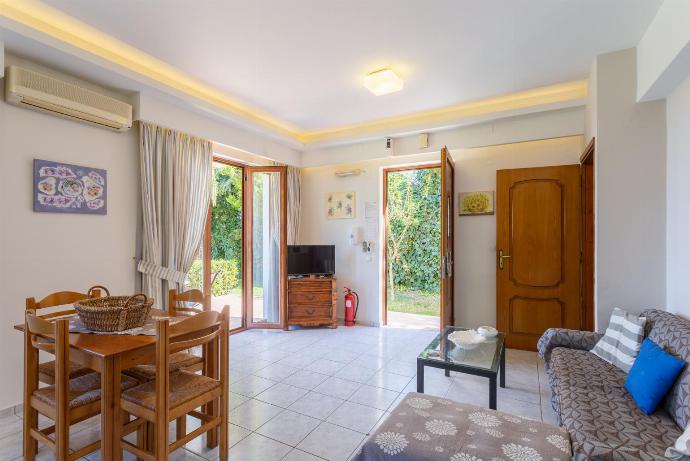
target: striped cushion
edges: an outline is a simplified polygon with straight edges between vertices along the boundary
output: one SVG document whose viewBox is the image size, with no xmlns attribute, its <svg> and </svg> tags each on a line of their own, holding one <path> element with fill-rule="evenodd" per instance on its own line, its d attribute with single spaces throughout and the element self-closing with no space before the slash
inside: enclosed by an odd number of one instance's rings
<svg viewBox="0 0 690 461">
<path fill-rule="evenodd" d="M 591 351 L 593 353 L 601 358 L 626 372 L 630 370 L 640 350 L 641 344 L 644 338 L 644 331 L 646 318 L 630 314 L 620 309 L 615 308 L 611 316 L 609 325 L 604 335 Z"/>
</svg>

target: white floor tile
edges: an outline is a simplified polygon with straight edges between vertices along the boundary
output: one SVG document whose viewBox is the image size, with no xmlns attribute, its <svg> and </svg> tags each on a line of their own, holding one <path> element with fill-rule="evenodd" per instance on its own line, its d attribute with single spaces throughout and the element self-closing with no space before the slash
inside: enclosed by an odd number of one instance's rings
<svg viewBox="0 0 690 461">
<path fill-rule="evenodd" d="M 289 409 L 318 419 L 324 420 L 338 407 L 344 402 L 343 400 L 330 396 L 313 392 L 309 392 L 290 406 Z"/>
<path fill-rule="evenodd" d="M 229 412 L 229 422 L 253 431 L 260 427 L 282 411 L 282 408 L 263 402 L 257 400 L 251 399 L 240 406 Z"/>
<path fill-rule="evenodd" d="M 392 404 L 400 394 L 397 392 L 373 386 L 363 385 L 349 398 L 350 401 L 376 408 L 380 410 L 388 410 Z"/>
<path fill-rule="evenodd" d="M 298 449 L 294 449 L 281 461 L 320 461 L 324 460 L 311 454 L 305 452 Z"/>
<path fill-rule="evenodd" d="M 349 398 L 362 384 L 342 379 L 341 378 L 331 377 L 315 388 L 314 391 L 317 392 L 335 397 L 345 400 Z"/>
<path fill-rule="evenodd" d="M 254 375 L 264 378 L 269 379 L 276 381 L 280 381 L 287 378 L 295 373 L 301 369 L 283 364 L 275 363 L 254 373 Z"/>
<path fill-rule="evenodd" d="M 255 433 L 253 433 L 234 446 L 229 450 L 228 457 L 230 460 L 264 461 L 274 461 L 282 459 L 286 454 L 290 452 L 292 448 L 279 442 Z"/>
<path fill-rule="evenodd" d="M 377 422 L 383 416 L 384 412 L 375 408 L 358 404 L 353 402 L 345 402 L 328 417 L 327 422 L 333 423 L 364 434 L 367 434 Z"/>
<path fill-rule="evenodd" d="M 411 379 L 410 377 L 402 376 L 398 374 L 387 372 L 380 370 L 367 382 L 367 384 L 399 392 L 403 391 Z"/>
<path fill-rule="evenodd" d="M 307 390 L 282 383 L 279 383 L 254 397 L 258 400 L 284 408 L 288 407 L 308 392 Z"/>
<path fill-rule="evenodd" d="M 304 389 L 311 390 L 329 378 L 330 376 L 306 370 L 300 370 L 300 371 L 286 378 L 282 381 L 283 383 Z"/>
<path fill-rule="evenodd" d="M 337 372 L 334 376 L 340 378 L 360 383 L 365 383 L 371 379 L 377 371 L 352 363 L 346 366 Z"/>
<path fill-rule="evenodd" d="M 290 410 L 285 410 L 255 431 L 260 434 L 291 446 L 296 446 L 322 422 L 319 420 Z"/>
<path fill-rule="evenodd" d="M 268 389 L 278 382 L 252 375 L 250 375 L 236 382 L 230 384 L 229 389 L 232 392 L 243 395 L 247 397 L 253 397 Z"/>
<path fill-rule="evenodd" d="M 297 446 L 297 448 L 330 461 L 346 461 L 365 436 L 358 432 L 335 425 L 327 423 L 322 423 Z"/>
<path fill-rule="evenodd" d="M 345 366 L 343 363 L 326 359 L 318 359 L 310 364 L 306 369 L 312 371 L 332 376 Z"/>
</svg>

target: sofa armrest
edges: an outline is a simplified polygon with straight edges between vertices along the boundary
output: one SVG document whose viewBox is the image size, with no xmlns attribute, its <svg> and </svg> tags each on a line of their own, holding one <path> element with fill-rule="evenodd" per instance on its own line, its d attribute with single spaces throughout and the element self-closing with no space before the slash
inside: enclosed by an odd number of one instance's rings
<svg viewBox="0 0 690 461">
<path fill-rule="evenodd" d="M 563 347 L 572 349 L 589 350 L 593 348 L 603 335 L 600 333 L 559 328 L 550 328 L 545 331 L 538 342 L 537 348 L 539 356 L 548 362 L 550 359 L 551 351 L 557 347 Z"/>
</svg>

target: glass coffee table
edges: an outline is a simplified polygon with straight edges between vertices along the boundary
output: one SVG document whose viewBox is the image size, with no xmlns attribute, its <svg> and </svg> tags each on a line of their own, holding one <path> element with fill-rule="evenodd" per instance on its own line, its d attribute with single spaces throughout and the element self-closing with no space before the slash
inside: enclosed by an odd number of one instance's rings
<svg viewBox="0 0 690 461">
<path fill-rule="evenodd" d="M 505 389 L 505 335 L 499 332 L 496 337 L 488 338 L 474 348 L 468 350 L 460 348 L 448 339 L 448 335 L 455 331 L 464 331 L 468 328 L 448 326 L 419 354 L 417 361 L 417 392 L 424 393 L 424 366 L 445 369 L 445 376 L 450 376 L 450 371 L 459 372 L 489 378 L 489 407 L 495 410 L 497 406 L 497 376 L 500 368 L 500 386 Z"/>
</svg>

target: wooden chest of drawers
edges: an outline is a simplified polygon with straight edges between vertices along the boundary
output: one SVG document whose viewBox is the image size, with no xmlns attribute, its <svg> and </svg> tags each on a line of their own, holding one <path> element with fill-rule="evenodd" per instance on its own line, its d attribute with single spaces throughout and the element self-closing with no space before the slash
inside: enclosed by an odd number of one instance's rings
<svg viewBox="0 0 690 461">
<path fill-rule="evenodd" d="M 292 278 L 288 280 L 288 292 L 287 325 L 311 326 L 326 325 L 332 328 L 337 328 L 336 309 L 337 290 L 335 277 L 306 277 L 302 278 Z"/>
</svg>

